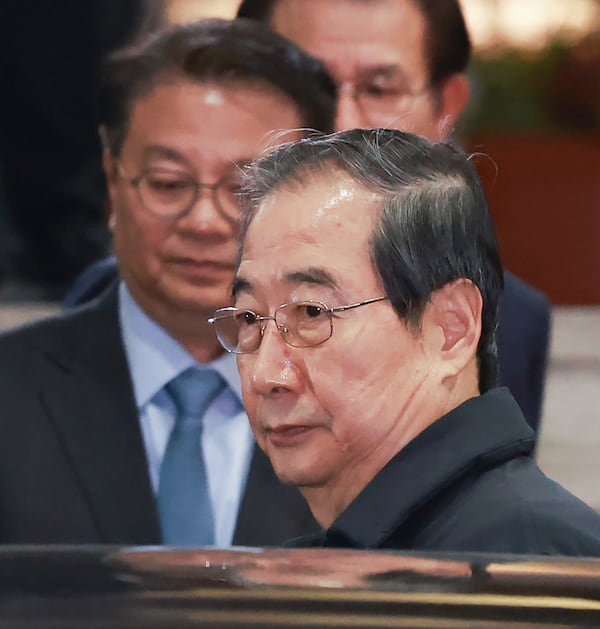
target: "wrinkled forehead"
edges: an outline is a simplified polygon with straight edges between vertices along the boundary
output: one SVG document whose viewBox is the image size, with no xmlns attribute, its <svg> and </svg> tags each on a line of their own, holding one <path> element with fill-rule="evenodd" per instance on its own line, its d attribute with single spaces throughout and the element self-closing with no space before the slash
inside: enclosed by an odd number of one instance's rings
<svg viewBox="0 0 600 629">
<path fill-rule="evenodd" d="M 177 112 L 177 105 L 181 102 L 195 99 L 208 109 L 216 110 L 234 107 L 261 120 L 270 129 L 279 129 L 284 128 L 297 129 L 307 125 L 306 116 L 302 110 L 301 105 L 280 87 L 261 77 L 190 76 L 180 72 L 165 72 L 158 75 L 151 81 L 134 91 L 127 102 L 123 130 L 125 138 L 130 131 L 133 119 L 148 102 L 153 102 L 161 94 L 166 94 L 161 109 L 153 115 L 159 122 L 171 117 L 173 125 L 177 125 L 181 112 Z M 294 137 L 284 138 L 277 143 L 295 139 Z M 193 119 L 201 118 L 201 113 L 195 116 L 187 115 Z M 229 114 L 235 118 L 235 110 Z M 227 126 L 221 130 L 227 132 Z"/>
<path fill-rule="evenodd" d="M 277 93 L 244 86 L 234 87 L 211 83 L 180 81 L 160 84 L 143 99 L 137 102 L 129 121 L 123 144 L 130 154 L 146 158 L 178 162 L 206 176 L 206 170 L 223 163 L 233 170 L 248 163 L 268 147 L 299 139 L 302 134 L 299 130 L 302 120 L 293 103 Z M 219 174 L 209 173 L 210 178 Z"/>
<path fill-rule="evenodd" d="M 243 255 L 254 256 L 263 247 L 279 247 L 282 251 L 311 246 L 321 249 L 343 243 L 349 247 L 355 242 L 361 247 L 370 236 L 381 200 L 381 196 L 369 190 L 347 172 L 330 162 L 326 162 L 299 168 L 278 185 L 273 186 L 257 203 L 243 236 Z"/>
<path fill-rule="evenodd" d="M 377 274 L 373 269 L 370 244 L 373 230 L 373 221 L 380 203 L 379 197 L 366 189 L 345 173 L 325 171 L 308 174 L 301 180 L 296 179 L 274 189 L 262 199 L 246 232 L 237 269 L 234 290 L 236 298 L 241 294 L 263 301 L 286 302 L 292 297 L 306 296 L 305 289 L 310 287 L 307 294 L 320 297 L 325 303 L 333 294 L 340 302 L 379 288 Z"/>
<path fill-rule="evenodd" d="M 425 53 L 424 42 L 426 26 L 424 15 L 413 0 L 328 0 L 319 4 L 319 11 L 314 11 L 314 0 L 279 0 L 275 5 L 269 21 L 271 28 L 298 44 L 314 56 L 324 61 L 330 71 L 338 81 L 360 78 L 354 75 L 377 72 L 378 68 L 409 73 L 425 71 Z"/>
</svg>

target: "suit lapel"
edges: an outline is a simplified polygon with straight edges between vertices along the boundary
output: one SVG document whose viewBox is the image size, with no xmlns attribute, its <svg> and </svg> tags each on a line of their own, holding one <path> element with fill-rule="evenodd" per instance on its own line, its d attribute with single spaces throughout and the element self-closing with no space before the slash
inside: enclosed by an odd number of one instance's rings
<svg viewBox="0 0 600 629">
<path fill-rule="evenodd" d="M 148 473 L 143 441 L 128 368 L 119 328 L 116 290 L 112 290 L 98 301 L 70 315 L 57 318 L 53 333 L 41 350 L 42 387 L 39 392 L 40 400 L 66 454 L 98 530 L 100 543 L 151 544 L 161 543 L 159 519 Z M 266 455 L 255 447 L 234 536 L 234 545 L 273 546 L 298 536 L 320 530 L 303 498 L 295 488 L 285 486 L 279 482 Z"/>
<path fill-rule="evenodd" d="M 233 542 L 237 545 L 254 546 L 275 546 L 295 537 L 320 531 L 320 527 L 313 518 L 304 499 L 295 487 L 283 485 L 277 478 L 267 456 L 255 445 L 249 474 L 239 513 Z"/>
<path fill-rule="evenodd" d="M 99 538 L 102 543 L 122 543 L 151 544 L 160 543 L 160 528 L 153 494 L 150 484 L 143 442 L 127 364 L 119 329 L 116 291 L 111 291 L 106 297 L 60 322 L 64 335 L 43 350 L 43 361 L 48 374 L 40 398 L 58 434 L 98 529 Z"/>
</svg>

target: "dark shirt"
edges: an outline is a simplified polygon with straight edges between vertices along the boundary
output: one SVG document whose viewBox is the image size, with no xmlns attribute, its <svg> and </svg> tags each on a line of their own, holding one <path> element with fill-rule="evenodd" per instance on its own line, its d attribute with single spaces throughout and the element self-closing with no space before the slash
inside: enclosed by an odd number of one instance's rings
<svg viewBox="0 0 600 629">
<path fill-rule="evenodd" d="M 461 551 L 600 556 L 600 515 L 541 472 L 533 460 L 534 437 L 519 408 L 507 389 L 499 388 L 467 401 L 431 425 L 398 453 L 379 473 L 326 531 L 318 535 L 294 540 L 288 545 L 439 551 Z"/>
</svg>

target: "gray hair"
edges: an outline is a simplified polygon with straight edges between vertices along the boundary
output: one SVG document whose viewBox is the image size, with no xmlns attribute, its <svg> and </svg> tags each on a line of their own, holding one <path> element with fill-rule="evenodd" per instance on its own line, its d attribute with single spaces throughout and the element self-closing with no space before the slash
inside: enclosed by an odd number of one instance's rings
<svg viewBox="0 0 600 629">
<path fill-rule="evenodd" d="M 499 301 L 503 287 L 503 274 L 494 227 L 482 186 L 475 168 L 468 156 L 448 142 L 435 143 L 407 132 L 387 129 L 357 129 L 308 138 L 276 148 L 254 162 L 246 173 L 242 197 L 244 212 L 241 228 L 242 247 L 249 226 L 263 200 L 280 187 L 298 189 L 319 178 L 344 173 L 381 200 L 370 241 L 370 258 L 397 315 L 415 330 L 419 329 L 423 312 L 433 292 L 460 278 L 469 279 L 479 290 L 483 299 L 482 330 L 477 352 L 480 391 L 484 392 L 497 384 L 497 356 L 496 333 Z"/>
</svg>

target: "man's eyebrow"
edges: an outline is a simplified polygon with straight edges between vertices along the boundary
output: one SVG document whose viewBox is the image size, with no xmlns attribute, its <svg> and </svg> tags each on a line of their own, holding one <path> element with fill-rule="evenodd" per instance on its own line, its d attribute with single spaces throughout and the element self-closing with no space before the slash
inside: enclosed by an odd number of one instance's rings
<svg viewBox="0 0 600 629">
<path fill-rule="evenodd" d="M 360 79 L 363 80 L 375 77 L 381 77 L 387 79 L 398 79 L 405 80 L 406 76 L 405 71 L 399 65 L 393 64 L 379 64 L 377 65 L 373 65 L 360 67 L 357 73 Z"/>
<path fill-rule="evenodd" d="M 338 288 L 338 283 L 330 273 L 319 267 L 307 267 L 309 268 L 287 273 L 283 279 L 286 283 L 296 284 L 305 283 L 315 285 L 324 286 L 333 289 Z M 251 293 L 254 287 L 251 281 L 241 276 L 236 276 L 233 281 L 231 292 L 234 300 L 238 298 L 242 293 Z"/>
<path fill-rule="evenodd" d="M 252 158 L 239 158 L 241 159 L 232 160 L 229 164 L 224 166 L 225 173 L 228 173 L 240 178 L 241 178 L 244 173 L 252 162 Z"/>
<path fill-rule="evenodd" d="M 182 154 L 175 150 L 162 145 L 149 145 L 143 149 L 142 156 L 145 160 L 149 160 L 153 158 L 160 158 L 176 162 L 182 165 L 188 165 L 188 162 Z"/>
<path fill-rule="evenodd" d="M 317 267 L 311 267 L 286 274 L 284 278 L 286 282 L 295 283 L 305 283 L 328 287 L 333 289 L 338 288 L 338 284 L 333 276 L 323 268 Z"/>
<path fill-rule="evenodd" d="M 154 159 L 164 159 L 175 162 L 183 166 L 189 167 L 190 163 L 186 157 L 176 150 L 162 145 L 149 145 L 143 149 L 142 154 L 143 159 L 147 161 Z M 244 157 L 239 159 L 233 160 L 229 163 L 228 168 L 233 172 L 239 175 L 252 163 L 252 157 Z"/>
<path fill-rule="evenodd" d="M 252 289 L 252 285 L 250 281 L 245 278 L 238 276 L 236 276 L 233 281 L 231 291 L 232 296 L 234 300 L 238 298 L 241 293 L 249 293 Z"/>
<path fill-rule="evenodd" d="M 231 162 L 232 166 L 238 168 L 243 169 L 249 166 L 252 162 L 253 161 L 251 157 L 246 157 L 248 158 L 243 158 L 237 159 Z"/>
</svg>

